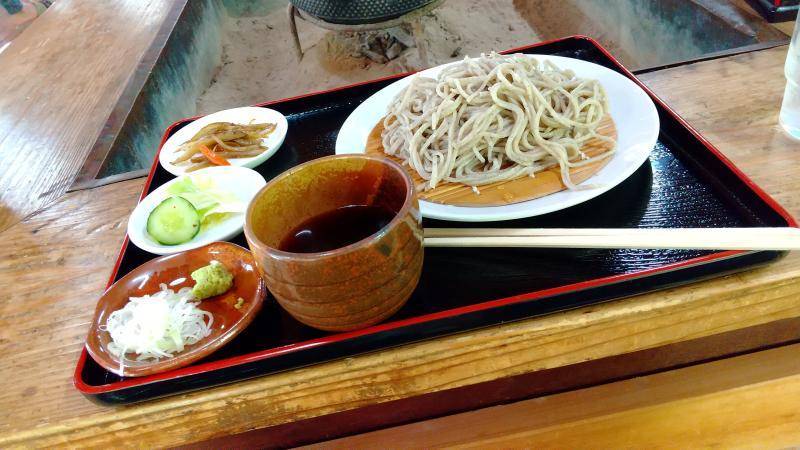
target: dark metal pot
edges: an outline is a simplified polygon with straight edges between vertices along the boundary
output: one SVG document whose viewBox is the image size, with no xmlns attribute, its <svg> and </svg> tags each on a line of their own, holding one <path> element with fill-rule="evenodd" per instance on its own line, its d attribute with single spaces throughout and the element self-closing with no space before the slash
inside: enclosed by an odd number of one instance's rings
<svg viewBox="0 0 800 450">
<path fill-rule="evenodd" d="M 413 11 L 435 1 L 433 0 L 289 0 L 296 8 L 327 22 L 339 24 L 355 25 L 382 22 L 393 19 Z"/>
</svg>

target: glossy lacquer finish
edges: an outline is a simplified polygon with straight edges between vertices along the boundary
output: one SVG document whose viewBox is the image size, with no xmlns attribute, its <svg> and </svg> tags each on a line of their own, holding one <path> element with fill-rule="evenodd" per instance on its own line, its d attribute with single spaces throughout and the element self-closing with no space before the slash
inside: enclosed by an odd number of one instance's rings
<svg viewBox="0 0 800 450">
<path fill-rule="evenodd" d="M 250 326 L 228 345 L 195 364 L 164 374 L 136 379 L 122 379 L 84 357 L 76 368 L 76 386 L 100 402 L 125 403 L 213 385 L 428 338 L 619 298 L 770 263 L 782 255 L 777 252 L 730 252 L 642 250 L 427 248 L 419 283 L 404 307 L 380 324 L 344 333 L 325 333 L 302 324 L 269 300 Z M 708 227 L 785 226 L 795 224 L 786 213 L 655 97 L 661 125 L 659 140 L 649 160 L 625 182 L 593 200 L 559 212 L 528 219 L 485 224 L 500 227 Z M 283 113 L 289 121 L 289 130 L 281 150 L 257 169 L 269 181 L 286 170 L 307 161 L 332 154 L 338 130 L 349 113 L 368 96 L 395 80 L 390 78 L 332 91 L 273 103 L 268 106 Z M 588 60 L 628 75 L 626 71 L 590 39 L 577 37 L 519 49 L 514 51 L 551 54 Z M 153 256 L 128 244 L 122 253 L 117 278 Z M 148 192 L 172 178 L 170 174 L 154 166 Z M 471 226 L 466 224 L 425 220 L 423 226 Z M 168 131 L 167 136 L 186 123 L 182 121 Z M 233 241 L 245 246 L 244 235 Z"/>
<path fill-rule="evenodd" d="M 156 361 L 133 361 L 126 359 L 123 370 L 125 376 L 145 376 L 185 366 L 212 353 L 227 343 L 249 325 L 261 309 L 266 289 L 256 270 L 253 258 L 250 252 L 240 246 L 224 242 L 216 242 L 200 248 L 172 255 L 152 259 L 128 273 L 108 289 L 99 300 L 87 339 L 86 347 L 93 359 L 107 370 L 116 373 L 120 371 L 119 359 L 108 352 L 108 345 L 111 339 L 109 333 L 101 329 L 110 314 L 124 307 L 130 298 L 157 293 L 162 283 L 168 285 L 177 280 L 170 288 L 176 291 L 184 287 L 191 287 L 195 283 L 190 277 L 191 272 L 216 260 L 225 266 L 233 275 L 233 285 L 230 290 L 220 295 L 203 300 L 198 307 L 214 315 L 210 335 L 171 358 L 163 358 Z M 236 308 L 240 298 L 244 301 Z"/>
</svg>

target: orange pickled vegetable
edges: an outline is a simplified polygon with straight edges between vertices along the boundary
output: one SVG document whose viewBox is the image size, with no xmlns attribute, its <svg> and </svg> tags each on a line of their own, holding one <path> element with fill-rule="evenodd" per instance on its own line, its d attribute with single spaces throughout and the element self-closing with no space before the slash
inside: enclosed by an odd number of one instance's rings
<svg viewBox="0 0 800 450">
<path fill-rule="evenodd" d="M 231 165 L 229 161 L 223 157 L 215 153 L 210 149 L 206 146 L 202 144 L 199 144 L 200 151 L 210 162 L 216 165 L 222 166 L 226 166 Z"/>
</svg>

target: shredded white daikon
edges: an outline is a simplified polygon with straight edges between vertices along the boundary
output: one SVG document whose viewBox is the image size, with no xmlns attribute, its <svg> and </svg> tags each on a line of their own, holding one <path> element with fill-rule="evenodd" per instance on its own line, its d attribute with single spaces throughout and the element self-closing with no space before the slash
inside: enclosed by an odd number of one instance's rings
<svg viewBox="0 0 800 450">
<path fill-rule="evenodd" d="M 126 353 L 131 352 L 138 354 L 137 361 L 154 360 L 164 357 L 172 357 L 175 353 L 183 351 L 186 346 L 196 343 L 210 334 L 213 321 L 212 313 L 199 309 L 191 293 L 191 288 L 183 287 L 177 293 L 162 283 L 158 293 L 141 297 L 131 297 L 129 302 L 121 309 L 110 314 L 104 328 L 110 335 L 113 341 L 108 344 L 108 350 L 114 355 L 118 357 L 120 362 L 119 375 L 123 374 Z"/>
</svg>

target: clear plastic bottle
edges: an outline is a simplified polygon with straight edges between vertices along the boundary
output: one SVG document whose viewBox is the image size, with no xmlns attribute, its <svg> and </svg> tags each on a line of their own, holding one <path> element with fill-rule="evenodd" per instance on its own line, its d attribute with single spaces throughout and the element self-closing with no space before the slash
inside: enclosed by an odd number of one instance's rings
<svg viewBox="0 0 800 450">
<path fill-rule="evenodd" d="M 785 66 L 785 74 L 787 82 L 780 114 L 780 123 L 790 136 L 800 140 L 800 14 L 794 29 L 792 41 L 789 50 Z"/>
</svg>

